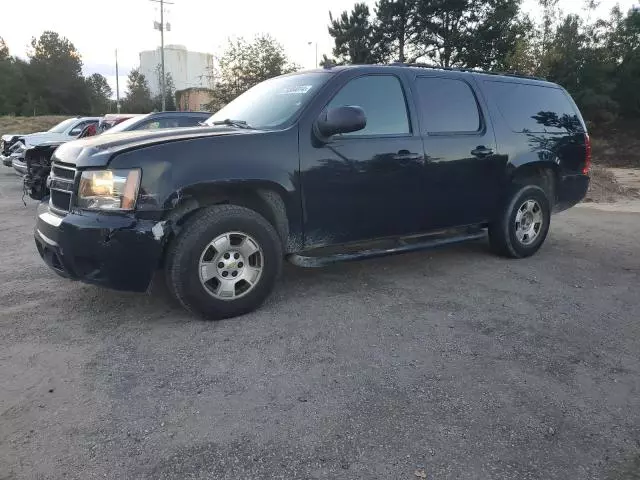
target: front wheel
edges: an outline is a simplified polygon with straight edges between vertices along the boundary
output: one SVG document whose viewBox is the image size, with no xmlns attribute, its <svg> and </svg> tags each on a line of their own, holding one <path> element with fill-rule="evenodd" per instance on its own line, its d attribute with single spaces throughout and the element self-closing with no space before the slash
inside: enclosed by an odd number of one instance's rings
<svg viewBox="0 0 640 480">
<path fill-rule="evenodd" d="M 546 193 L 541 187 L 534 185 L 527 185 L 514 190 L 498 218 L 489 225 L 489 237 L 492 248 L 500 255 L 513 258 L 521 258 L 530 256 L 537 252 L 545 240 L 549 230 L 551 210 L 549 200 Z"/>
<path fill-rule="evenodd" d="M 197 214 L 186 223 L 181 234 L 175 239 L 168 252 L 165 270 L 168 286 L 180 303 L 188 310 L 210 319 L 219 319 L 237 316 L 254 310 L 266 299 L 273 287 L 282 265 L 282 249 L 279 237 L 272 225 L 259 214 L 249 209 L 234 205 L 217 205 L 205 209 Z"/>
</svg>

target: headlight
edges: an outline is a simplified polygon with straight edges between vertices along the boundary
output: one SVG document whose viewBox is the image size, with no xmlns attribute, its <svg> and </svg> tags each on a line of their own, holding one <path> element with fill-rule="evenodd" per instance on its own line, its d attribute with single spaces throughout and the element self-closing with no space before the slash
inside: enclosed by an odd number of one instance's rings
<svg viewBox="0 0 640 480">
<path fill-rule="evenodd" d="M 141 174 L 140 169 L 118 170 L 84 171 L 81 175 L 76 203 L 79 208 L 103 210 L 134 210 L 140 182 Z"/>
</svg>

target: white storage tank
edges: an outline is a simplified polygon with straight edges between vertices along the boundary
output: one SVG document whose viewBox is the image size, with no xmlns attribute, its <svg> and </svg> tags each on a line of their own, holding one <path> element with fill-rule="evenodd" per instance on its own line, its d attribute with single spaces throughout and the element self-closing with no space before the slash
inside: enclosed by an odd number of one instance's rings
<svg viewBox="0 0 640 480">
<path fill-rule="evenodd" d="M 176 90 L 183 90 L 189 88 L 210 88 L 213 83 L 212 79 L 213 71 L 213 55 L 208 53 L 194 52 L 188 51 L 184 45 L 166 45 L 164 49 L 165 53 L 165 72 L 171 75 Z M 152 96 L 160 94 L 160 80 L 161 48 L 145 51 L 140 53 L 140 71 L 147 80 Z"/>
</svg>

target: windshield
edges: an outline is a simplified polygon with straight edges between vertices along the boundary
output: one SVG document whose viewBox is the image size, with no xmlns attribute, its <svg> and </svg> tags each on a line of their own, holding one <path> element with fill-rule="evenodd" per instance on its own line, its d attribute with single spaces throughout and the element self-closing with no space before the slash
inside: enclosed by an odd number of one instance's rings
<svg viewBox="0 0 640 480">
<path fill-rule="evenodd" d="M 71 118 L 61 122 L 47 131 L 54 133 L 62 133 L 66 131 L 68 127 L 69 127 L 73 124 L 79 119 L 76 118 Z"/>
<path fill-rule="evenodd" d="M 102 135 L 111 134 L 120 132 L 127 131 L 133 126 L 147 117 L 151 114 L 147 114 L 145 115 L 141 115 L 130 118 L 126 120 L 103 132 Z"/>
<path fill-rule="evenodd" d="M 243 121 L 253 128 L 273 128 L 284 124 L 291 120 L 309 101 L 324 83 L 329 79 L 331 74 L 327 72 L 314 72 L 278 77 L 265 81 L 253 87 L 235 99 L 206 120 L 205 124 L 209 125 L 229 119 Z"/>
</svg>

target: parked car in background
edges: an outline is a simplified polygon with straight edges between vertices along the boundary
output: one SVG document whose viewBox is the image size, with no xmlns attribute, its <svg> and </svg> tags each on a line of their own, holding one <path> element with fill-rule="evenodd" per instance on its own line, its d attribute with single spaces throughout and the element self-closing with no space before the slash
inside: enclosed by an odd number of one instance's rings
<svg viewBox="0 0 640 480">
<path fill-rule="evenodd" d="M 105 134 L 112 134 L 126 131 L 143 130 L 150 130 L 189 127 L 196 126 L 205 121 L 211 116 L 211 112 L 181 112 L 176 111 L 172 112 L 158 112 L 142 115 L 138 115 L 132 118 L 126 120 L 103 132 Z"/>
<path fill-rule="evenodd" d="M 17 141 L 21 141 L 27 147 L 40 144 L 45 142 L 58 141 L 66 142 L 77 138 L 88 125 L 93 124 L 97 125 L 100 119 L 99 117 L 76 117 L 64 120 L 46 132 L 39 132 L 20 136 Z"/>
<path fill-rule="evenodd" d="M 24 192 L 34 199 L 40 200 L 49 194 L 49 189 L 47 185 L 47 181 L 51 168 L 51 158 L 55 150 L 63 143 L 57 142 L 46 142 L 42 144 L 28 148 L 24 153 L 25 174 L 23 178 Z"/>
<path fill-rule="evenodd" d="M 185 308 L 214 320 L 252 311 L 267 298 L 277 279 L 284 257 L 299 266 L 312 266 L 434 247 L 487 237 L 495 252 L 514 259 L 534 255 L 546 238 L 552 213 L 576 205 L 588 192 L 591 143 L 582 116 L 567 91 L 555 84 L 535 78 L 410 65 L 362 66 L 353 65 L 297 73 L 270 79 L 245 92 L 211 117 L 204 127 L 178 130 L 133 132 L 126 135 L 103 135 L 62 145 L 53 154 L 50 201 L 39 204 L 34 238 L 39 254 L 52 270 L 63 276 L 122 290 L 146 291 L 157 270 L 162 268 L 170 291 Z"/>
<path fill-rule="evenodd" d="M 13 157 L 13 166 L 17 172 L 25 175 L 24 180 L 25 190 L 30 197 L 39 200 L 49 194 L 49 189 L 45 183 L 49 175 L 52 155 L 56 148 L 66 142 L 58 141 L 49 141 L 26 149 L 20 154 Z M 113 133 L 141 130 L 160 129 L 195 126 L 209 118 L 212 113 L 192 112 L 157 112 L 144 115 L 120 115 L 105 116 L 107 122 L 114 122 L 114 126 L 102 132 L 102 136 Z M 98 123 L 98 133 L 103 122 Z"/>
<path fill-rule="evenodd" d="M 10 148 L 17 142 L 20 137 L 25 136 L 22 134 L 4 134 L 0 139 L 0 159 L 5 166 L 12 166 L 12 159 L 9 158 L 11 153 Z"/>
<path fill-rule="evenodd" d="M 105 114 L 101 119 L 98 125 L 98 133 L 102 133 L 107 130 L 124 121 L 134 117 L 140 116 L 142 114 Z"/>
<path fill-rule="evenodd" d="M 24 160 L 24 154 L 26 150 L 24 143 L 17 141 L 10 146 L 8 150 L 8 156 L 4 157 L 3 164 L 8 166 L 12 166 L 16 161 L 20 162 Z"/>
</svg>

